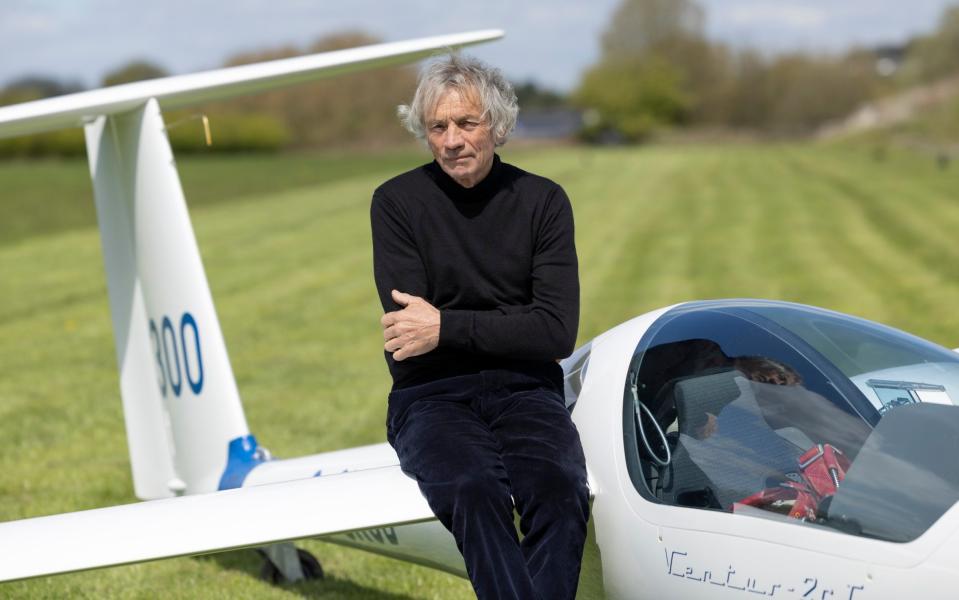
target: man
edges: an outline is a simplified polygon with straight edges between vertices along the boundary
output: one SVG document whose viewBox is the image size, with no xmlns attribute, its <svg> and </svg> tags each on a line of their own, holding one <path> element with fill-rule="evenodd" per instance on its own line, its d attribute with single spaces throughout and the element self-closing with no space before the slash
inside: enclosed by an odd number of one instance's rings
<svg viewBox="0 0 959 600">
<path fill-rule="evenodd" d="M 589 514 L 585 463 L 578 435 L 564 404 L 562 372 L 556 360 L 572 352 L 578 323 L 579 290 L 571 208 L 563 190 L 557 184 L 501 162 L 494 151 L 512 132 L 518 109 L 512 88 L 499 72 L 475 60 L 454 55 L 432 64 L 421 76 L 412 103 L 399 111 L 405 127 L 427 142 L 435 161 L 389 180 L 374 192 L 371 211 L 375 280 L 385 314 L 382 319 L 386 358 L 393 380 L 387 416 L 387 437 L 399 456 L 403 470 L 415 478 L 436 516 L 453 533 L 478 598 L 557 599 L 574 598 Z M 514 502 L 520 517 L 521 543 L 516 536 L 513 515 Z"/>
</svg>

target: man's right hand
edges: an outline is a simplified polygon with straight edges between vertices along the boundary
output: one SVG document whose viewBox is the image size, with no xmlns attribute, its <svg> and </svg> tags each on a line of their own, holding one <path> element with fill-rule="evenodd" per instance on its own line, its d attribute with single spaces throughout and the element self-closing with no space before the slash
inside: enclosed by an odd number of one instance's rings
<svg viewBox="0 0 959 600">
<path fill-rule="evenodd" d="M 428 353 L 437 347 L 439 339 L 440 323 L 440 311 L 422 298 L 401 292 L 397 290 L 392 290 L 392 297 L 395 302 L 405 308 L 387 313 L 381 318 L 385 343 L 384 350 L 393 353 L 393 360 L 401 361 L 407 358 Z"/>
</svg>

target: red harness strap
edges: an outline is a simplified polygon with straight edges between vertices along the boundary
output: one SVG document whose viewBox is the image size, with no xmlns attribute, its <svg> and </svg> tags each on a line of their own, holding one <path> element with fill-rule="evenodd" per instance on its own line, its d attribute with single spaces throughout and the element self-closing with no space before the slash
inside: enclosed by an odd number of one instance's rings
<svg viewBox="0 0 959 600">
<path fill-rule="evenodd" d="M 821 498 L 832 496 L 836 492 L 850 465 L 849 461 L 841 451 L 829 444 L 820 444 L 808 450 L 798 458 L 800 470 L 807 481 Z"/>
<path fill-rule="evenodd" d="M 835 494 L 850 465 L 848 458 L 840 451 L 829 444 L 818 444 L 805 452 L 798 459 L 801 478 L 801 482 L 787 480 L 774 487 L 767 488 L 745 498 L 734 505 L 734 513 L 737 505 L 745 505 L 781 513 L 800 520 L 815 520 L 819 504 L 826 498 Z"/>
</svg>

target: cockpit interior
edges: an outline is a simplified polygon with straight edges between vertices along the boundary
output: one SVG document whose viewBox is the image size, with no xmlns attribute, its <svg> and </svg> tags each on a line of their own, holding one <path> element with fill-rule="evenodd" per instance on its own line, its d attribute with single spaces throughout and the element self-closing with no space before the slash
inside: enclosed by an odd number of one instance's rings
<svg viewBox="0 0 959 600">
<path fill-rule="evenodd" d="M 959 499 L 959 406 L 959 354 L 926 341 L 872 322 L 816 308 L 782 302 L 744 300 L 699 302 L 681 305 L 663 314 L 646 332 L 634 351 L 623 390 L 623 433 L 630 477 L 639 494 L 653 502 L 693 509 L 772 518 L 896 542 L 909 542 L 920 535 Z"/>
</svg>

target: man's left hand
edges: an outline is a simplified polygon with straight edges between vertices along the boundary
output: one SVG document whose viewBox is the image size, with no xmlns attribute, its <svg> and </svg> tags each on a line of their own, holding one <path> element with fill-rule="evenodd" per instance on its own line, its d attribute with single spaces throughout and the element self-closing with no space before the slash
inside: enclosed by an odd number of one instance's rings
<svg viewBox="0 0 959 600">
<path fill-rule="evenodd" d="M 422 298 L 401 292 L 397 290 L 392 290 L 392 299 L 404 308 L 400 310 L 386 313 L 381 319 L 381 324 L 384 328 L 385 350 L 393 353 L 393 360 L 401 361 L 407 358 L 428 353 L 437 347 L 439 339 L 440 323 L 440 311 Z"/>
</svg>

